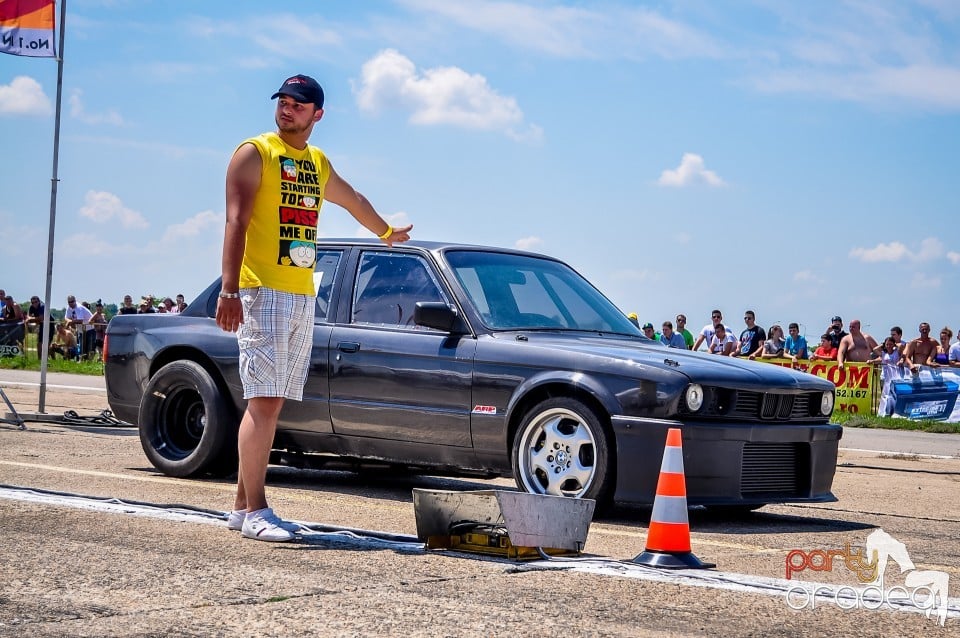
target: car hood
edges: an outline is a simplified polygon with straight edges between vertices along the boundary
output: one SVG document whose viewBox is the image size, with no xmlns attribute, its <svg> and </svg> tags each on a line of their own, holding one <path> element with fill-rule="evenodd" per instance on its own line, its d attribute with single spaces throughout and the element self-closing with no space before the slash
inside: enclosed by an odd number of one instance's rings
<svg viewBox="0 0 960 638">
<path fill-rule="evenodd" d="M 617 360 L 627 374 L 638 366 L 647 366 L 683 375 L 693 382 L 724 387 L 764 390 L 770 388 L 816 391 L 834 390 L 833 383 L 814 375 L 773 364 L 659 346 L 638 338 L 610 335 L 591 335 L 579 333 L 537 332 L 530 331 L 497 335 L 514 339 L 522 334 L 528 346 L 580 355 L 586 367 L 594 357 Z"/>
</svg>

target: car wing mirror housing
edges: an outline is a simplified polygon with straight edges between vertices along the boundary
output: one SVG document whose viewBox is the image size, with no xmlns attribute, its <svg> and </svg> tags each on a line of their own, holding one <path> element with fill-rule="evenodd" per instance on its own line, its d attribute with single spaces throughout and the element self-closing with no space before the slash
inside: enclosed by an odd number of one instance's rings
<svg viewBox="0 0 960 638">
<path fill-rule="evenodd" d="M 414 311 L 414 324 L 452 333 L 465 333 L 463 323 L 456 308 L 444 302 L 417 302 Z"/>
</svg>

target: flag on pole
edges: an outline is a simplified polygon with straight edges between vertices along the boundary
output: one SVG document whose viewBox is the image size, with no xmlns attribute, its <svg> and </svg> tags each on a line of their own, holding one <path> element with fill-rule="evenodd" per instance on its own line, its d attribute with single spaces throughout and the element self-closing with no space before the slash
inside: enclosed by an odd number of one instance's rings
<svg viewBox="0 0 960 638">
<path fill-rule="evenodd" d="M 14 55 L 34 57 L 56 57 L 54 32 L 55 28 L 55 0 L 0 0 L 0 52 Z"/>
</svg>

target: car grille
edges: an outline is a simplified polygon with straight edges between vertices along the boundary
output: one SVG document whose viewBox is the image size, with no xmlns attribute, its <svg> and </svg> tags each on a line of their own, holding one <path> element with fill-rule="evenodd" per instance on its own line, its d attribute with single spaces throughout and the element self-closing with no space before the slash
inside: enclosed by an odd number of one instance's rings
<svg viewBox="0 0 960 638">
<path fill-rule="evenodd" d="M 766 494 L 775 494 L 781 496 L 805 496 L 805 488 L 809 483 L 809 445 L 804 443 L 765 443 L 749 442 L 744 444 L 741 468 L 741 494 L 755 496 Z"/>
<path fill-rule="evenodd" d="M 704 410 L 694 416 L 694 418 L 709 418 L 734 419 L 752 421 L 806 421 L 819 417 L 820 393 L 781 394 L 768 392 L 721 390 L 714 390 L 713 399 Z M 680 413 L 690 414 L 685 404 L 681 400 Z"/>
<path fill-rule="evenodd" d="M 774 419 L 781 420 L 799 419 L 810 416 L 811 394 L 803 394 L 797 395 L 749 392 L 737 392 L 735 412 L 744 416 L 754 416 L 764 420 Z"/>
</svg>

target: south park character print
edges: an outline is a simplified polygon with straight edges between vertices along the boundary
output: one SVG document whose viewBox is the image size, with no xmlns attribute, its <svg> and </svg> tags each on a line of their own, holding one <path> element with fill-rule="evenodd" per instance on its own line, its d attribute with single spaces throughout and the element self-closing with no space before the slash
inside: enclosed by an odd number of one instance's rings
<svg viewBox="0 0 960 638">
<path fill-rule="evenodd" d="M 290 181 L 297 182 L 297 169 L 293 159 L 285 157 L 280 157 L 281 171 L 281 180 L 286 181 Z"/>
<path fill-rule="evenodd" d="M 301 267 L 314 267 L 316 256 L 316 245 L 315 241 L 311 242 L 295 241 L 289 243 L 289 256 L 294 265 Z"/>
<path fill-rule="evenodd" d="M 297 160 L 282 155 L 279 159 L 281 176 L 280 187 L 279 227 L 278 264 L 304 268 L 313 268 L 315 264 L 316 250 L 317 225 L 322 194 L 317 168 L 310 159 Z"/>
</svg>

